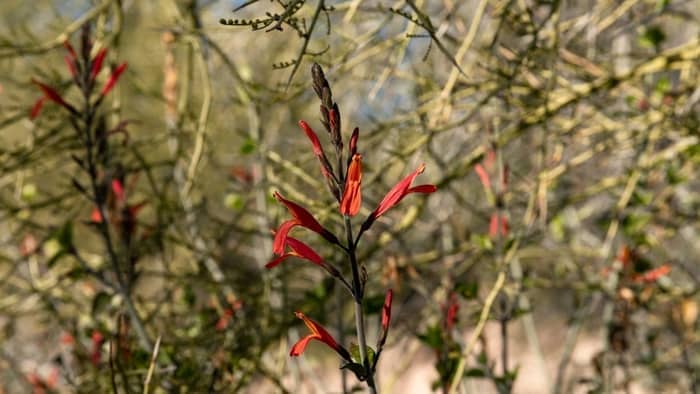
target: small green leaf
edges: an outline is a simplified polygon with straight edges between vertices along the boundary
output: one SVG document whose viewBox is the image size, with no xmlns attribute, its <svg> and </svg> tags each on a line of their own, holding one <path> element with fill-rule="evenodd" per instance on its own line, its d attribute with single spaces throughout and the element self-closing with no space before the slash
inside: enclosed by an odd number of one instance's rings
<svg viewBox="0 0 700 394">
<path fill-rule="evenodd" d="M 639 44 L 644 47 L 651 48 L 657 48 L 666 38 L 665 34 L 661 28 L 657 26 L 651 26 L 646 28 L 639 38 Z"/>
<path fill-rule="evenodd" d="M 352 343 L 350 347 L 350 353 L 353 360 L 358 363 L 362 364 L 362 362 L 358 344 Z M 373 364 L 375 356 L 375 351 L 370 346 L 366 346 L 366 351 L 369 364 Z"/>
<path fill-rule="evenodd" d="M 466 371 L 465 370 L 464 376 L 467 377 L 485 377 L 486 375 L 483 369 L 477 368 L 473 368 Z"/>
<path fill-rule="evenodd" d="M 443 346 L 443 341 L 441 328 L 437 325 L 433 325 L 428 327 L 425 333 L 417 336 L 423 342 L 430 347 L 434 349 L 439 349 Z"/>
<path fill-rule="evenodd" d="M 478 293 L 478 282 L 474 281 L 469 282 L 463 282 L 458 284 L 455 289 L 460 295 L 466 299 L 472 299 L 476 297 Z"/>
<path fill-rule="evenodd" d="M 240 194 L 236 193 L 227 193 L 224 199 L 224 205 L 228 208 L 235 211 L 239 211 L 244 208 L 245 202 L 243 198 Z"/>
<path fill-rule="evenodd" d="M 253 139 L 249 138 L 247 138 L 243 143 L 240 148 L 240 153 L 244 155 L 247 155 L 252 153 L 257 149 L 257 145 Z"/>
</svg>

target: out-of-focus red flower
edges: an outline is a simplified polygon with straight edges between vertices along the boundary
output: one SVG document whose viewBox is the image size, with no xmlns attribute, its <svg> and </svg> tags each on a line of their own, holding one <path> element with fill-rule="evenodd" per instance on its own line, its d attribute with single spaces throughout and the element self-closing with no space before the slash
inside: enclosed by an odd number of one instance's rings
<svg viewBox="0 0 700 394">
<path fill-rule="evenodd" d="M 391 310 L 393 298 L 393 289 L 388 289 L 385 295 L 384 303 L 382 308 L 381 323 L 381 330 L 378 337 L 377 344 L 377 351 L 380 353 L 386 341 L 388 335 L 391 319 Z M 375 357 L 375 363 L 377 361 Z"/>
<path fill-rule="evenodd" d="M 455 292 L 451 292 L 445 309 L 445 327 L 447 331 L 451 331 L 456 321 L 458 316 L 459 306 L 457 294 Z"/>
<path fill-rule="evenodd" d="M 318 323 L 310 319 L 300 312 L 295 312 L 295 315 L 304 322 L 311 332 L 311 334 L 303 338 L 293 345 L 290 351 L 290 356 L 299 356 L 304 352 L 306 347 L 311 340 L 317 340 L 325 344 L 334 350 L 344 359 L 348 361 L 352 361 L 350 354 L 345 348 L 338 344 L 332 336 Z"/>
<path fill-rule="evenodd" d="M 428 184 L 411 187 L 412 184 L 416 177 L 424 171 L 425 165 L 421 164 L 417 169 L 395 185 L 385 196 L 374 211 L 369 216 L 362 226 L 365 230 L 370 227 L 373 222 L 378 218 L 400 202 L 405 196 L 411 193 L 432 193 L 436 191 L 436 186 Z"/>
<path fill-rule="evenodd" d="M 345 185 L 345 187 L 340 205 L 340 212 L 344 215 L 353 216 L 358 213 L 361 205 L 361 185 L 362 173 L 361 162 L 362 156 L 356 153 L 353 157 L 348 169 Z"/>
<path fill-rule="evenodd" d="M 644 272 L 634 276 L 633 281 L 639 283 L 652 283 L 656 281 L 660 278 L 667 275 L 671 270 L 671 266 L 667 263 L 655 268 Z"/>
<path fill-rule="evenodd" d="M 310 247 L 304 243 L 292 237 L 286 237 L 286 245 L 290 247 L 291 251 L 285 253 L 266 264 L 265 267 L 269 269 L 278 265 L 288 258 L 293 257 L 298 257 L 310 261 L 315 264 L 320 266 L 325 267 L 323 259 Z"/>
<path fill-rule="evenodd" d="M 236 300 L 235 302 L 231 303 L 230 307 L 225 309 L 222 315 L 217 322 L 215 327 L 217 331 L 222 331 L 227 328 L 230 321 L 231 321 L 236 311 L 240 310 L 244 303 L 240 300 Z"/>
<path fill-rule="evenodd" d="M 65 331 L 61 334 L 60 338 L 60 342 L 62 345 L 69 346 L 73 346 L 75 343 L 75 339 L 73 335 L 69 332 Z"/>
<path fill-rule="evenodd" d="M 507 236 L 509 230 L 508 221 L 505 215 L 494 212 L 491 216 L 490 220 L 489 229 L 489 236 L 492 238 L 496 238 L 499 234 L 503 236 Z"/>
<path fill-rule="evenodd" d="M 124 72 L 127 67 L 127 63 L 122 63 L 113 71 L 110 77 L 100 93 L 101 96 L 105 96 L 110 92 L 117 82 L 122 73 Z"/>
<path fill-rule="evenodd" d="M 107 52 L 107 48 L 102 48 L 98 53 L 93 60 L 92 65 L 92 67 L 90 75 L 90 80 L 93 82 L 101 70 L 102 68 L 103 62 Z"/>
<path fill-rule="evenodd" d="M 333 244 L 337 244 L 338 240 L 333 234 L 322 226 L 306 209 L 295 203 L 284 198 L 279 192 L 275 192 L 274 197 L 279 201 L 284 204 L 293 217 L 293 219 L 282 223 L 276 232 L 273 244 L 273 252 L 281 256 L 284 252 L 284 248 L 289 231 L 296 226 L 301 226 L 317 233 Z"/>
<path fill-rule="evenodd" d="M 44 94 L 44 97 L 38 100 L 34 105 L 31 111 L 30 115 L 32 119 L 37 117 L 46 99 L 50 100 L 59 105 L 60 105 L 68 110 L 72 113 L 76 113 L 77 112 L 73 106 L 64 100 L 62 96 L 53 88 L 39 81 L 32 79 L 32 82 L 40 88 Z"/>
<path fill-rule="evenodd" d="M 482 165 L 480 164 L 476 164 L 474 168 L 475 171 L 485 189 L 490 190 L 491 190 L 491 184 L 490 179 L 486 171 Z"/>
<path fill-rule="evenodd" d="M 110 211 L 107 216 L 111 218 L 110 223 L 120 227 L 127 234 L 131 235 L 135 233 L 137 222 L 137 215 L 147 203 L 145 201 L 135 204 L 127 204 L 127 193 L 121 181 L 117 179 L 111 180 L 110 197 L 106 208 Z M 91 213 L 91 221 L 94 223 L 101 223 L 103 218 L 98 207 L 94 207 Z"/>
<path fill-rule="evenodd" d="M 391 309 L 393 298 L 393 289 L 388 289 L 385 296 L 385 300 L 382 309 L 382 316 L 381 323 L 383 331 L 388 331 L 390 323 L 391 317 Z"/>
<path fill-rule="evenodd" d="M 33 235 L 28 233 L 23 238 L 20 244 L 19 249 L 21 255 L 25 257 L 35 253 L 38 247 L 38 242 Z"/>
<path fill-rule="evenodd" d="M 105 339 L 101 332 L 97 330 L 94 330 L 91 337 L 92 348 L 90 358 L 94 366 L 98 366 L 101 360 L 102 354 L 102 346 L 105 340 Z"/>
</svg>

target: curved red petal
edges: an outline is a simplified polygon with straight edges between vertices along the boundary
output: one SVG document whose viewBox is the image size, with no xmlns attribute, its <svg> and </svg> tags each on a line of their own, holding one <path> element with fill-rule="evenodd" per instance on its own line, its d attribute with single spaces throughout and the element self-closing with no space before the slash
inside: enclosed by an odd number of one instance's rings
<svg viewBox="0 0 700 394">
<path fill-rule="evenodd" d="M 290 351 L 290 356 L 295 357 L 301 355 L 305 350 L 309 342 L 313 339 L 318 339 L 318 337 L 314 335 L 310 335 L 303 338 L 293 345 Z"/>
<path fill-rule="evenodd" d="M 390 289 L 386 292 L 384 304 L 382 310 L 382 319 L 381 323 L 384 331 L 388 330 L 391 318 L 391 309 L 393 297 L 393 291 L 394 290 Z"/>
<path fill-rule="evenodd" d="M 282 223 L 276 232 L 273 244 L 273 253 L 280 255 L 284 254 L 284 248 L 287 242 L 288 233 L 291 229 L 300 224 L 295 220 L 290 220 Z"/>
<path fill-rule="evenodd" d="M 299 205 L 291 201 L 284 198 L 279 192 L 275 192 L 274 196 L 278 201 L 282 202 L 299 224 L 307 228 L 320 234 L 322 234 L 326 231 L 320 224 L 306 209 Z"/>
<path fill-rule="evenodd" d="M 94 80 L 99 73 L 102 67 L 103 62 L 107 52 L 107 48 L 102 48 L 98 53 L 94 59 L 93 59 L 91 72 L 90 77 L 91 80 Z"/>
<path fill-rule="evenodd" d="M 311 142 L 313 147 L 314 154 L 318 156 L 322 155 L 323 153 L 322 147 L 319 139 L 317 135 L 313 129 L 305 121 L 301 120 L 298 123 L 300 127 L 305 133 Z"/>
<path fill-rule="evenodd" d="M 104 96 L 109 93 L 115 85 L 121 75 L 125 70 L 127 66 L 127 63 L 123 63 L 117 67 L 114 71 L 105 85 L 101 91 L 101 95 Z"/>
<path fill-rule="evenodd" d="M 391 208 L 400 202 L 408 192 L 410 186 L 416 177 L 424 171 L 426 165 L 421 164 L 414 172 L 408 175 L 394 186 L 385 196 L 377 208 L 372 215 L 373 219 L 378 218 Z"/>
<path fill-rule="evenodd" d="M 265 265 L 265 268 L 270 269 L 275 267 L 290 257 L 295 256 L 294 254 L 290 253 L 286 253 L 282 255 L 269 262 Z"/>
<path fill-rule="evenodd" d="M 324 264 L 323 258 L 316 253 L 313 249 L 301 241 L 297 239 L 291 237 L 287 237 L 286 241 L 288 246 L 292 249 L 295 254 L 300 257 L 310 261 L 318 265 L 323 266 Z"/>
</svg>

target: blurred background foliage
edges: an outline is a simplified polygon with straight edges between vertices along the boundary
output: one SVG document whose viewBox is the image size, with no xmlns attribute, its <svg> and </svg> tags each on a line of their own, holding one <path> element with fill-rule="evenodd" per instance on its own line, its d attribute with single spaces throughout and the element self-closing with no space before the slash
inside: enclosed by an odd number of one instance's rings
<svg viewBox="0 0 700 394">
<path fill-rule="evenodd" d="M 3 0 L 0 11 L 0 392 L 341 392 L 356 385 L 321 348 L 297 360 L 288 359 L 289 344 L 305 333 L 292 312 L 297 309 L 327 325 L 345 344 L 353 341 L 351 302 L 340 296 L 342 289 L 305 262 L 292 261 L 269 273 L 263 267 L 271 258 L 271 231 L 286 213 L 270 196 L 275 189 L 308 207 L 328 228 L 342 228 L 307 142 L 295 123 L 302 118 L 320 130 L 309 68 L 313 61 L 323 65 L 344 119 L 345 138 L 358 125 L 365 168 L 363 217 L 399 178 L 425 161 L 423 180 L 439 187 L 430 198 L 410 198 L 368 232 L 359 251 L 368 271 L 368 328 L 372 337 L 385 287 L 395 288 L 394 319 L 379 377 L 381 392 L 587 392 L 698 392 L 699 181 L 700 149 L 700 2 L 696 0 L 553 1 L 537 0 L 279 0 L 241 1 L 169 0 L 35 1 Z M 90 216 L 96 204 L 75 186 L 91 181 L 74 158 L 86 154 L 61 107 L 47 103 L 39 117 L 30 120 L 30 109 L 41 95 L 32 78 L 54 87 L 70 102 L 81 102 L 64 62 L 66 39 L 77 47 L 82 26 L 90 25 L 95 49 L 110 48 L 105 62 L 110 68 L 126 61 L 129 67 L 100 109 L 110 129 L 127 120 L 126 131 L 109 137 L 109 158 L 98 177 L 122 175 L 127 205 L 143 204 L 129 242 L 113 237 L 116 256 L 109 256 L 105 234 Z M 312 245 L 342 268 L 342 256 L 320 243 Z M 132 270 L 129 282 L 120 288 L 114 284 L 119 270 Z M 110 75 L 106 70 L 96 77 L 103 84 Z"/>
</svg>

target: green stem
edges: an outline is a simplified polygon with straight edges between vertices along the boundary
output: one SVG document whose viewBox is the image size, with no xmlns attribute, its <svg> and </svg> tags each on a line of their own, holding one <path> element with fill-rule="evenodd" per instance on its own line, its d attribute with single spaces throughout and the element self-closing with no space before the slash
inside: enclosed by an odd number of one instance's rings
<svg viewBox="0 0 700 394">
<path fill-rule="evenodd" d="M 373 372 L 370 367 L 367 351 L 364 323 L 363 309 L 362 305 L 363 297 L 363 284 L 360 277 L 359 268 L 356 257 L 350 218 L 347 214 L 344 218 L 348 245 L 348 254 L 351 266 L 353 281 L 352 283 L 353 287 L 355 312 L 355 319 L 356 331 L 358 339 L 358 344 L 361 362 L 365 370 L 366 380 L 370 393 L 375 394 L 377 393 L 373 376 Z"/>
</svg>

